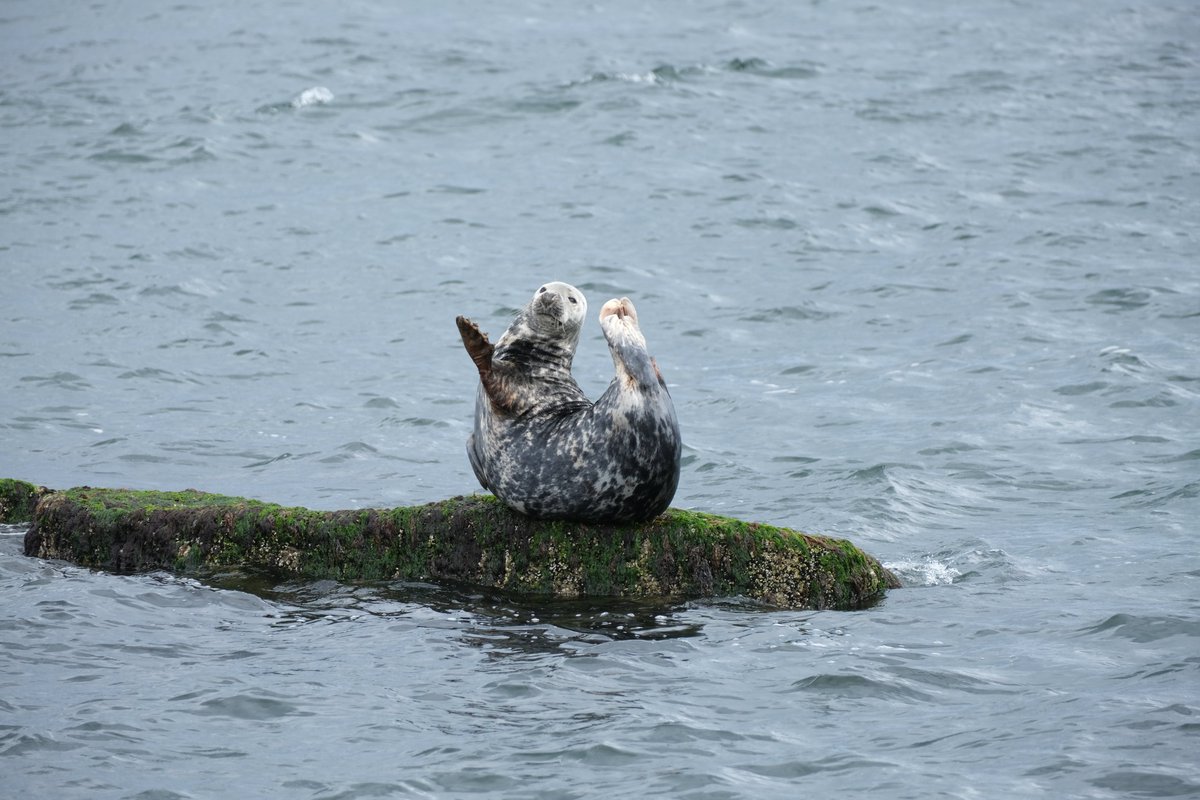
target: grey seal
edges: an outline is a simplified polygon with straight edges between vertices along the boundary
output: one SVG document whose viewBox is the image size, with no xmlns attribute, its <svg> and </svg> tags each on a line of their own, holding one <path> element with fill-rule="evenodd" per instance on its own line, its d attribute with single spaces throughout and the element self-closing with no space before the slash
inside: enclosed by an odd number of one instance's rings
<svg viewBox="0 0 1200 800">
<path fill-rule="evenodd" d="M 597 523 L 646 522 L 667 509 L 675 493 L 680 473 L 681 437 L 673 403 L 655 360 L 649 355 L 633 303 L 627 297 L 606 301 L 598 317 L 613 359 L 616 375 L 599 400 L 591 402 L 572 377 L 571 367 L 588 306 L 580 290 L 561 281 L 543 284 L 494 345 L 472 320 L 460 315 L 456 321 L 465 347 L 479 373 L 473 432 L 467 443 L 468 457 L 480 484 L 512 509 L 531 517 Z"/>
</svg>

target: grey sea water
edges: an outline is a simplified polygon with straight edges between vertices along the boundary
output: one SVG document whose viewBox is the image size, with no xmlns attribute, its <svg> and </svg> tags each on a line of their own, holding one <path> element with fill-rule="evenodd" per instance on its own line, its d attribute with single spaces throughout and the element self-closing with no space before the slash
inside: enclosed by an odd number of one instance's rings
<svg viewBox="0 0 1200 800">
<path fill-rule="evenodd" d="M 280 584 L 233 573 L 203 584 L 167 575 L 113 576 L 22 556 L 20 527 L 0 529 L 0 795 L 66 798 L 682 797 L 1103 798 L 1200 796 L 1200 19 L 1193 2 L 613 2 L 74 3 L 10 0 L 0 17 L 0 474 L 45 484 L 204 489 L 326 509 L 422 503 L 477 489 L 465 456 L 476 378 L 452 322 L 462 312 L 496 335 L 542 281 L 574 282 L 597 310 L 608 297 L 630 295 L 674 396 L 687 447 L 677 505 L 850 538 L 896 570 L 907 584 L 873 609 L 855 613 L 765 611 L 736 598 L 686 603 L 539 603 L 438 585 Z M 575 365 L 581 386 L 598 396 L 612 373 L 598 325 L 590 320 Z"/>
</svg>

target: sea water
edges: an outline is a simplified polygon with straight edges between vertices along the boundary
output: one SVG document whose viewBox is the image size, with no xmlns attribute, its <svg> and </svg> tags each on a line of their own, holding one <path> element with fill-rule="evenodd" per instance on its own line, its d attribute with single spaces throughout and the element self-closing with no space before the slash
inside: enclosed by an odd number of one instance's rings
<svg viewBox="0 0 1200 800">
<path fill-rule="evenodd" d="M 677 505 L 851 539 L 897 571 L 907 585 L 865 612 L 771 611 L 744 600 L 547 602 L 426 584 L 281 583 L 233 572 L 204 583 L 167 575 L 115 576 L 22 556 L 22 526 L 0 529 L 0 794 L 16 797 L 96 798 L 657 797 L 1175 797 L 1200 795 L 1200 20 L 1191 2 L 631 2 L 55 3 L 14 0 L 0 11 L 0 474 L 56 487 L 194 488 L 325 509 L 416 504 L 479 490 L 465 456 L 477 378 L 453 322 L 464 313 L 496 337 L 542 282 L 562 279 L 583 289 L 592 307 L 574 367 L 584 391 L 598 397 L 612 373 L 595 314 L 608 297 L 629 296 L 675 400 L 686 446 Z"/>
</svg>

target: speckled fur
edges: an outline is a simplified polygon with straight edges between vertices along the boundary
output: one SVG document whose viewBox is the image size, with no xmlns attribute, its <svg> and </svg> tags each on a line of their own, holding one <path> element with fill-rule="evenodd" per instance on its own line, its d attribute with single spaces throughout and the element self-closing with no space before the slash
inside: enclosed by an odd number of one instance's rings
<svg viewBox="0 0 1200 800">
<path fill-rule="evenodd" d="M 557 282 L 542 286 L 494 346 L 472 321 L 460 316 L 457 321 L 466 348 L 480 371 L 474 431 L 466 446 L 471 463 L 480 483 L 512 508 L 531 517 L 601 523 L 645 521 L 667 509 L 677 488 L 680 466 L 681 439 L 672 401 L 655 361 L 649 356 L 633 304 L 626 298 L 606 302 L 599 319 L 610 349 L 616 374 L 606 391 L 593 405 L 571 376 L 571 365 L 586 312 L 586 301 L 577 288 Z"/>
</svg>

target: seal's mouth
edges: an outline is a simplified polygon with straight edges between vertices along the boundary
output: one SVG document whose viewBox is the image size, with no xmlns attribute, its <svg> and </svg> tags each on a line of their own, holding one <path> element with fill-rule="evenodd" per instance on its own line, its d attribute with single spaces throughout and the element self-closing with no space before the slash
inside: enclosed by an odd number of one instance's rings
<svg viewBox="0 0 1200 800">
<path fill-rule="evenodd" d="M 557 293 L 545 292 L 538 295 L 536 299 L 535 308 L 539 315 L 560 326 L 565 325 L 565 308 L 561 297 Z"/>
</svg>

